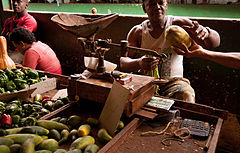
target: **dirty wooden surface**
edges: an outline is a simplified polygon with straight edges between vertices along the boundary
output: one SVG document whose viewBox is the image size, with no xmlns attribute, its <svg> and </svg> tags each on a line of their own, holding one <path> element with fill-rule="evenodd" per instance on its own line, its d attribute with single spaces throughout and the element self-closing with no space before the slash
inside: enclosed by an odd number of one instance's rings
<svg viewBox="0 0 240 153">
<path fill-rule="evenodd" d="M 163 135 L 157 135 L 141 136 L 142 131 L 143 132 L 150 131 L 158 131 L 158 132 L 164 129 L 166 125 L 163 124 L 159 127 L 154 127 L 154 128 L 147 124 L 147 122 L 143 122 L 140 126 L 135 129 L 127 138 L 114 152 L 117 153 L 127 152 L 130 153 L 142 152 L 149 153 L 170 152 L 180 152 L 184 153 L 201 152 L 205 152 L 203 149 L 207 141 L 207 139 L 199 139 L 191 137 L 189 138 L 184 139 L 184 142 L 173 141 L 172 140 L 170 145 L 168 146 L 162 144 L 162 140 L 166 138 L 172 137 L 173 136 L 167 134 Z M 215 152 L 216 147 L 222 122 L 219 121 L 216 128 L 212 139 L 210 143 L 210 146 L 208 152 L 210 153 Z M 169 132 L 169 129 L 176 129 L 173 127 L 171 127 L 166 131 Z M 180 125 L 181 121 L 178 122 L 176 126 Z"/>
</svg>

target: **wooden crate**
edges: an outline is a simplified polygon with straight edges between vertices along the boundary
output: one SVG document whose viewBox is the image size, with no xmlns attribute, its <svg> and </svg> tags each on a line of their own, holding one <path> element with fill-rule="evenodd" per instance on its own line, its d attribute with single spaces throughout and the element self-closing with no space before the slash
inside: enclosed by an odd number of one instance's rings
<svg viewBox="0 0 240 153">
<path fill-rule="evenodd" d="M 69 84 L 69 97 L 74 100 L 76 96 L 81 99 L 85 99 L 101 103 L 105 103 L 109 93 L 112 86 L 112 83 L 102 79 L 90 78 L 85 80 L 81 79 L 73 80 L 72 78 Z M 152 77 L 138 75 L 128 74 L 132 76 L 132 82 L 129 83 L 124 85 L 123 86 L 129 89 L 131 94 L 129 100 L 126 105 L 125 109 L 125 113 L 129 118 L 150 99 L 154 94 L 154 86 L 153 82 L 154 78 Z"/>
<path fill-rule="evenodd" d="M 209 122 L 214 127 L 211 136 L 213 137 L 210 139 L 198 139 L 190 137 L 190 138 L 184 140 L 184 143 L 180 143 L 176 141 L 172 141 L 170 146 L 166 146 L 161 143 L 162 140 L 167 137 L 172 137 L 167 135 L 160 135 L 140 136 L 142 132 L 145 132 L 150 130 L 159 132 L 165 128 L 167 124 L 163 124 L 159 127 L 153 128 L 146 123 L 147 120 L 141 117 L 149 115 L 148 117 L 153 115 L 155 117 L 153 114 L 160 114 L 159 110 L 154 109 L 150 109 L 146 107 L 141 108 L 139 111 L 141 111 L 140 118 L 136 117 L 115 137 L 106 145 L 98 153 L 117 153 L 126 152 L 130 153 L 141 152 L 184 152 L 182 153 L 203 152 L 213 153 L 216 151 L 216 147 L 218 142 L 219 136 L 223 122 L 223 119 L 226 119 L 227 115 L 227 111 L 222 110 L 207 106 L 199 104 L 192 104 L 181 101 L 176 101 L 172 108 L 172 109 L 176 109 L 180 110 L 180 115 L 182 119 L 187 118 Z M 208 150 L 204 152 L 204 147 L 205 147 L 208 142 Z M 180 119 L 178 125 L 180 125 L 181 121 Z"/>
</svg>

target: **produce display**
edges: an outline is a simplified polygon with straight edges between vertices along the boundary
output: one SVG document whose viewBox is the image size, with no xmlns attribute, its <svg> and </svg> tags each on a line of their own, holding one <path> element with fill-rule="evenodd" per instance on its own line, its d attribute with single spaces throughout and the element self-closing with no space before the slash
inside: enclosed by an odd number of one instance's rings
<svg viewBox="0 0 240 153">
<path fill-rule="evenodd" d="M 113 138 L 109 135 L 106 129 L 99 128 L 99 123 L 97 119 L 92 117 L 88 117 L 87 120 L 82 120 L 81 116 L 75 115 L 67 117 L 56 117 L 49 120 L 40 120 L 36 121 L 36 125 L 32 126 L 26 126 L 19 128 L 7 129 L 15 132 L 5 133 L 5 135 L 0 138 L 0 152 L 4 152 L 13 153 L 17 152 L 32 153 L 68 153 L 96 153 L 100 148 L 99 144 L 96 144 L 97 140 L 100 145 L 104 145 Z M 118 125 L 118 131 L 124 127 L 124 124 L 121 120 Z M 66 150 L 66 145 L 68 146 Z"/>
<path fill-rule="evenodd" d="M 56 100 L 51 100 L 51 97 L 47 96 L 43 96 L 43 97 L 39 94 L 38 94 L 33 98 L 34 100 L 33 102 L 29 101 L 22 100 L 16 99 L 18 100 L 13 100 L 7 103 L 1 102 L 0 103 L 0 126 L 3 130 L 0 130 L 0 134 L 3 134 L 8 133 L 12 130 L 6 128 L 15 128 L 27 126 L 34 126 L 37 122 L 38 119 L 54 110 L 55 110 L 63 106 L 68 103 L 69 103 L 69 101 L 68 97 L 59 98 Z"/>
<path fill-rule="evenodd" d="M 27 88 L 31 85 L 42 81 L 46 80 L 47 76 L 40 76 L 38 72 L 37 71 L 30 68 L 25 68 L 21 69 L 15 68 L 12 69 L 8 68 L 4 68 L 6 69 L 0 70 L 0 94 L 5 92 L 8 93 L 17 91 L 23 89 Z"/>
</svg>

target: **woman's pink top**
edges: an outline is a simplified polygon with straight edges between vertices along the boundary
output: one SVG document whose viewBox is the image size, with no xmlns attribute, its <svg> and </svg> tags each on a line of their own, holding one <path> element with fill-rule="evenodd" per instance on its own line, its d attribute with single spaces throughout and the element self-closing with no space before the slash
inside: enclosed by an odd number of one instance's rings
<svg viewBox="0 0 240 153">
<path fill-rule="evenodd" d="M 38 42 L 34 42 L 32 46 L 27 50 L 25 51 L 22 65 L 30 68 L 48 72 L 58 74 L 62 74 L 62 70 L 61 65 L 55 53 L 48 45 L 41 42 L 42 41 L 36 41 Z"/>
</svg>

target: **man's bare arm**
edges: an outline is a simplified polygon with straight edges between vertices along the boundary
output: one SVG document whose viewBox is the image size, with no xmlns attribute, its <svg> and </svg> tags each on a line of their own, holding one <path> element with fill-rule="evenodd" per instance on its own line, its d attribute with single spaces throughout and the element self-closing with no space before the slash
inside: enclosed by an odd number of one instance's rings
<svg viewBox="0 0 240 153">
<path fill-rule="evenodd" d="M 139 63 L 140 59 L 141 58 L 137 59 L 132 59 L 135 55 L 131 53 L 128 53 L 128 57 L 121 57 L 120 60 L 120 67 L 122 71 L 127 72 L 135 72 L 139 70 L 141 68 Z M 140 39 L 138 38 L 140 35 L 140 31 L 141 33 L 140 29 L 141 29 L 140 25 L 137 25 L 132 28 L 128 34 L 127 38 L 128 42 L 129 47 L 130 46 L 137 47 L 141 47 L 138 45 L 140 45 L 138 41 Z"/>
<path fill-rule="evenodd" d="M 193 46 L 189 49 L 184 45 L 186 44 L 181 44 L 183 49 L 177 48 L 172 46 L 172 49 L 178 54 L 186 56 L 188 58 L 195 58 L 193 57 L 201 58 L 212 61 L 217 63 L 231 68 L 240 69 L 240 53 L 238 52 L 226 52 L 226 53 L 214 51 L 207 50 L 203 48 L 194 41 L 192 41 Z"/>
</svg>

